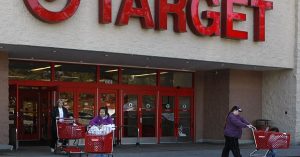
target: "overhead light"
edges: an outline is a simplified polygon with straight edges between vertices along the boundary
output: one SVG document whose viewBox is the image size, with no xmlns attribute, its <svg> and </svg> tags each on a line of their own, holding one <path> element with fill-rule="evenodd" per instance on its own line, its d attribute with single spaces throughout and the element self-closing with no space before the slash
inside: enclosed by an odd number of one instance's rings
<svg viewBox="0 0 300 157">
<path fill-rule="evenodd" d="M 108 57 L 110 55 L 106 54 L 105 53 L 105 57 Z"/>
<path fill-rule="evenodd" d="M 23 76 L 7 76 L 10 78 L 26 78 Z"/>
<path fill-rule="evenodd" d="M 75 77 L 71 76 L 64 76 L 66 75 L 60 77 L 65 78 L 80 79 L 78 78 L 80 77 L 73 76 Z"/>
<path fill-rule="evenodd" d="M 191 61 L 186 61 L 187 64 L 191 63 L 189 62 Z"/>
<path fill-rule="evenodd" d="M 3 49 L 5 47 L 1 46 L 0 45 L 0 49 Z"/>
<path fill-rule="evenodd" d="M 33 71 L 38 71 L 48 69 L 52 68 L 50 67 L 52 66 L 48 66 L 46 67 L 33 69 L 29 71 L 35 72 Z M 63 65 L 56 65 L 53 67 L 58 68 L 56 67 L 61 67 Z"/>
<path fill-rule="evenodd" d="M 134 75 L 131 76 L 135 77 L 141 77 L 145 76 L 156 75 L 156 73 L 150 73 L 148 74 L 144 74 Z"/>
<path fill-rule="evenodd" d="M 160 74 L 165 74 L 169 72 L 167 72 L 160 72 Z"/>
<path fill-rule="evenodd" d="M 114 69 L 112 70 L 108 70 L 104 72 L 111 73 L 109 72 L 114 72 L 118 71 L 118 69 Z"/>
<path fill-rule="evenodd" d="M 150 73 L 146 74 L 142 74 L 136 75 L 132 75 L 130 76 L 136 77 L 140 77 L 147 76 L 156 75 L 156 73 Z M 159 74 L 164 74 L 169 72 L 162 72 Z"/>
</svg>

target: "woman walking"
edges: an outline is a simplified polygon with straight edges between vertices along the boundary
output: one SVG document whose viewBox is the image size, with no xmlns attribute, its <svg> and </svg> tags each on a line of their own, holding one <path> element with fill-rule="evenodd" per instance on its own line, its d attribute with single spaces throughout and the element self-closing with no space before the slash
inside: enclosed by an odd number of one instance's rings
<svg viewBox="0 0 300 157">
<path fill-rule="evenodd" d="M 240 151 L 239 144 L 238 140 L 241 138 L 242 132 L 242 128 L 249 128 L 254 127 L 242 117 L 238 114 L 243 111 L 242 110 L 240 107 L 236 106 L 234 106 L 227 115 L 226 122 L 224 129 L 225 145 L 222 152 L 222 157 L 229 157 L 229 153 L 231 150 L 234 156 L 235 157 L 241 157 Z"/>
</svg>

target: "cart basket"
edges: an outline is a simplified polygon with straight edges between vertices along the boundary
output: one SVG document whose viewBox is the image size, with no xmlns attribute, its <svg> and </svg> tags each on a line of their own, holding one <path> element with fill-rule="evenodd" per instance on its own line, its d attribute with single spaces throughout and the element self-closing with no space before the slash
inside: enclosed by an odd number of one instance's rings
<svg viewBox="0 0 300 157">
<path fill-rule="evenodd" d="M 259 131 L 255 130 L 254 132 L 254 136 L 256 147 L 258 150 L 261 149 L 267 149 L 265 150 L 272 149 L 288 149 L 290 144 L 290 134 L 288 133 L 277 132 L 273 132 Z"/>
<path fill-rule="evenodd" d="M 110 133 L 106 135 L 94 135 L 86 134 L 85 137 L 85 152 L 88 153 L 104 153 L 102 154 L 112 153 L 113 149 L 113 132 Z"/>
<path fill-rule="evenodd" d="M 85 126 L 81 125 L 75 125 L 68 123 L 57 123 L 58 131 L 58 138 L 61 139 L 80 139 L 85 137 L 85 133 L 86 131 Z"/>
</svg>

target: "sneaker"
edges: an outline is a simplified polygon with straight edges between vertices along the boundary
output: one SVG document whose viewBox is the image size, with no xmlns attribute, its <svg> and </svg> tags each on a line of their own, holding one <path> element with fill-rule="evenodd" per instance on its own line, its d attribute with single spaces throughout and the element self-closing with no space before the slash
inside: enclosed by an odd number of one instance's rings
<svg viewBox="0 0 300 157">
<path fill-rule="evenodd" d="M 179 136 L 182 137 L 186 137 L 186 134 L 185 133 L 179 132 Z"/>
<path fill-rule="evenodd" d="M 51 148 L 51 149 L 52 154 L 55 150 L 54 148 Z"/>
</svg>

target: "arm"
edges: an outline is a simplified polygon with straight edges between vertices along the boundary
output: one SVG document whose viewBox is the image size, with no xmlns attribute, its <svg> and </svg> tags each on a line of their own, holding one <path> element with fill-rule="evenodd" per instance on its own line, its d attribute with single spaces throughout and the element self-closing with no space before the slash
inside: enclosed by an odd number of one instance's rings
<svg viewBox="0 0 300 157">
<path fill-rule="evenodd" d="M 250 123 L 242 117 L 240 117 L 242 122 L 248 125 L 250 125 Z"/>
<path fill-rule="evenodd" d="M 98 125 L 97 121 L 98 122 L 99 121 L 98 116 L 94 117 L 89 123 L 89 125 Z"/>
<path fill-rule="evenodd" d="M 106 123 L 110 124 L 114 124 L 112 119 L 109 115 L 108 122 Z"/>
<path fill-rule="evenodd" d="M 54 107 L 51 113 L 51 117 L 53 121 L 54 120 L 56 119 L 56 112 L 57 114 L 56 109 L 58 108 Z"/>
<path fill-rule="evenodd" d="M 229 115 L 228 119 L 229 117 L 229 119 L 232 123 L 234 125 L 240 128 L 246 128 L 247 126 L 247 124 L 242 122 L 242 120 L 240 120 L 237 116 L 231 115 Z"/>
</svg>

